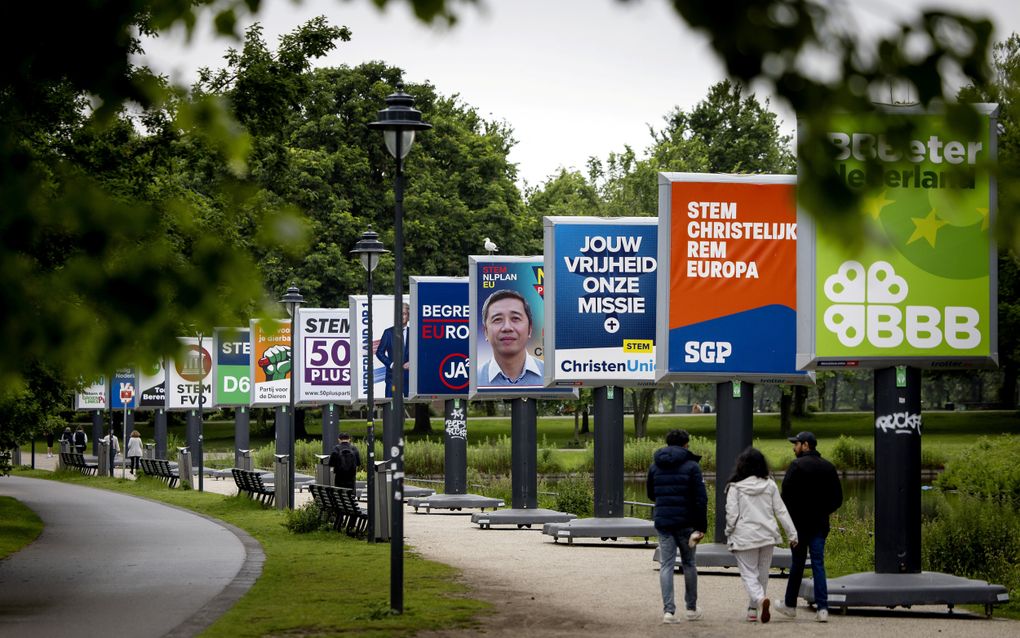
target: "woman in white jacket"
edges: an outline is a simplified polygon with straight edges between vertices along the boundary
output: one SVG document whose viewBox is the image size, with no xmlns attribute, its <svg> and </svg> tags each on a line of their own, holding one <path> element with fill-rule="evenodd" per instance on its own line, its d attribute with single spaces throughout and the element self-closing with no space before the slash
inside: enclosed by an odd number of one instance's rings
<svg viewBox="0 0 1020 638">
<path fill-rule="evenodd" d="M 750 446 L 738 456 L 734 472 L 726 487 L 726 524 L 727 546 L 734 555 L 750 600 L 747 616 L 747 621 L 767 623 L 770 619 L 770 602 L 766 595 L 768 579 L 774 547 L 783 541 L 776 521 L 777 517 L 786 532 L 791 547 L 796 546 L 798 538 L 796 530 L 775 483 L 770 477 L 767 463 L 763 453 Z"/>
</svg>

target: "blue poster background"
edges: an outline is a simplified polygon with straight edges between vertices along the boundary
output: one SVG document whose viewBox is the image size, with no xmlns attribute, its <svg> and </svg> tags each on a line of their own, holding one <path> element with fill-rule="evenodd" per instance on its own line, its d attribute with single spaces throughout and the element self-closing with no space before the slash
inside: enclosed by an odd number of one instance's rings
<svg viewBox="0 0 1020 638">
<path fill-rule="evenodd" d="M 468 368 L 470 327 L 469 298 L 469 282 L 438 282 L 418 281 L 417 286 L 417 304 L 416 315 L 418 319 L 415 337 L 417 341 L 416 394 L 423 395 L 468 396 L 469 386 Z"/>
<path fill-rule="evenodd" d="M 598 273 L 571 271 L 567 261 L 582 256 L 595 258 L 596 262 L 604 264 L 601 258 L 633 257 L 657 259 L 657 225 L 555 224 L 555 231 L 555 343 L 557 354 L 562 349 L 583 349 L 605 347 L 621 348 L 623 339 L 655 340 L 657 269 L 642 273 L 621 273 L 617 271 Z M 642 298 L 645 312 L 581 312 L 579 299 L 593 299 L 597 297 Z M 637 278 L 637 292 L 589 292 L 584 289 L 585 278 L 619 277 L 622 276 Z M 600 252 L 583 249 L 593 236 L 609 238 L 607 249 Z M 619 327 L 614 334 L 606 330 L 606 321 L 613 316 L 619 323 Z M 617 241 L 619 237 L 634 238 L 626 242 Z"/>
<path fill-rule="evenodd" d="M 130 368 L 117 370 L 111 377 L 110 396 L 110 405 L 111 409 L 135 408 L 138 402 L 140 390 L 137 383 L 135 371 Z M 134 398 L 126 405 L 121 401 L 120 394 L 121 384 L 130 384 L 134 389 Z"/>
</svg>

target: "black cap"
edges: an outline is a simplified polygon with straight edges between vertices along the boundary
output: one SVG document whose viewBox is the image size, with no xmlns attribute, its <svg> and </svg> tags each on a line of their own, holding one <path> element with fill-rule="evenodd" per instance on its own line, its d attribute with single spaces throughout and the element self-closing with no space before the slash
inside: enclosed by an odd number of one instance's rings
<svg viewBox="0 0 1020 638">
<path fill-rule="evenodd" d="M 803 443 L 808 443 L 811 448 L 816 447 L 817 443 L 815 435 L 808 431 L 802 431 L 793 437 L 789 437 L 788 441 L 792 443 L 802 442 Z"/>
</svg>

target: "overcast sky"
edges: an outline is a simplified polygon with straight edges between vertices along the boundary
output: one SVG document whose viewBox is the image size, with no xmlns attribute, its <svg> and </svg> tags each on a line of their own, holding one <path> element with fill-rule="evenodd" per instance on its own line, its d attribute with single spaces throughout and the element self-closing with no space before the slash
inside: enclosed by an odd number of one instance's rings
<svg viewBox="0 0 1020 638">
<path fill-rule="evenodd" d="M 518 142 L 509 158 L 518 165 L 520 180 L 537 186 L 561 167 L 583 170 L 589 156 L 603 157 L 628 145 L 641 152 L 649 145 L 648 124 L 659 128 L 663 117 L 675 106 L 688 110 L 704 98 L 709 87 L 724 78 L 722 67 L 713 55 L 705 37 L 690 30 L 664 0 L 485 0 L 482 7 L 458 7 L 459 22 L 451 29 L 426 25 L 414 19 L 406 2 L 393 1 L 381 12 L 368 0 L 264 0 L 259 19 L 268 43 L 275 48 L 278 37 L 319 14 L 352 30 L 352 40 L 317 62 L 317 66 L 356 65 L 367 60 L 380 60 L 403 69 L 408 82 L 430 81 L 442 95 L 459 94 L 466 104 L 476 107 L 485 118 L 509 122 Z M 1020 0 L 971 0 L 950 3 L 936 0 L 829 0 L 826 4 L 848 7 L 848 28 L 866 34 L 889 28 L 894 18 L 917 12 L 919 7 L 951 6 L 993 19 L 997 42 L 1020 30 Z M 147 65 L 188 86 L 201 66 L 219 68 L 230 40 L 213 40 L 207 23 L 198 28 L 194 41 L 185 45 L 182 31 L 144 42 Z M 784 133 L 794 133 L 794 116 L 775 102 L 772 107 L 780 116 Z"/>
</svg>

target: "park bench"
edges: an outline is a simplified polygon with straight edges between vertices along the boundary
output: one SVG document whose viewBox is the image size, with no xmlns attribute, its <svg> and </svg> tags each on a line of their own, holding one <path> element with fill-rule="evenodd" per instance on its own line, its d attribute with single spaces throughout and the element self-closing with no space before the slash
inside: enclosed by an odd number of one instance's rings
<svg viewBox="0 0 1020 638">
<path fill-rule="evenodd" d="M 356 499 L 356 491 L 348 488 L 328 487 L 327 490 L 336 503 L 344 518 L 344 526 L 348 535 L 353 536 L 363 536 L 367 532 L 368 520 L 367 510 L 361 508 Z"/>
<path fill-rule="evenodd" d="M 342 528 L 345 518 L 338 500 L 329 492 L 330 486 L 328 486 L 312 483 L 307 485 L 308 490 L 312 497 L 315 505 L 319 511 L 319 517 L 320 521 L 324 520 L 330 524 L 334 529 L 338 531 Z"/>
<path fill-rule="evenodd" d="M 175 487 L 179 479 L 179 471 L 172 466 L 168 460 L 164 459 L 147 459 L 143 457 L 139 460 L 141 469 L 146 475 L 157 477 L 167 484 L 171 488 Z"/>
<path fill-rule="evenodd" d="M 73 452 L 61 452 L 60 457 L 64 467 L 78 470 L 82 475 L 98 475 L 98 463 L 93 463 L 87 462 L 81 453 Z"/>
<path fill-rule="evenodd" d="M 264 482 L 261 473 L 236 468 L 232 468 L 232 472 L 239 494 L 243 492 L 253 499 L 257 499 L 265 505 L 272 505 L 275 499 L 275 489 L 271 487 L 267 487 Z"/>
</svg>

